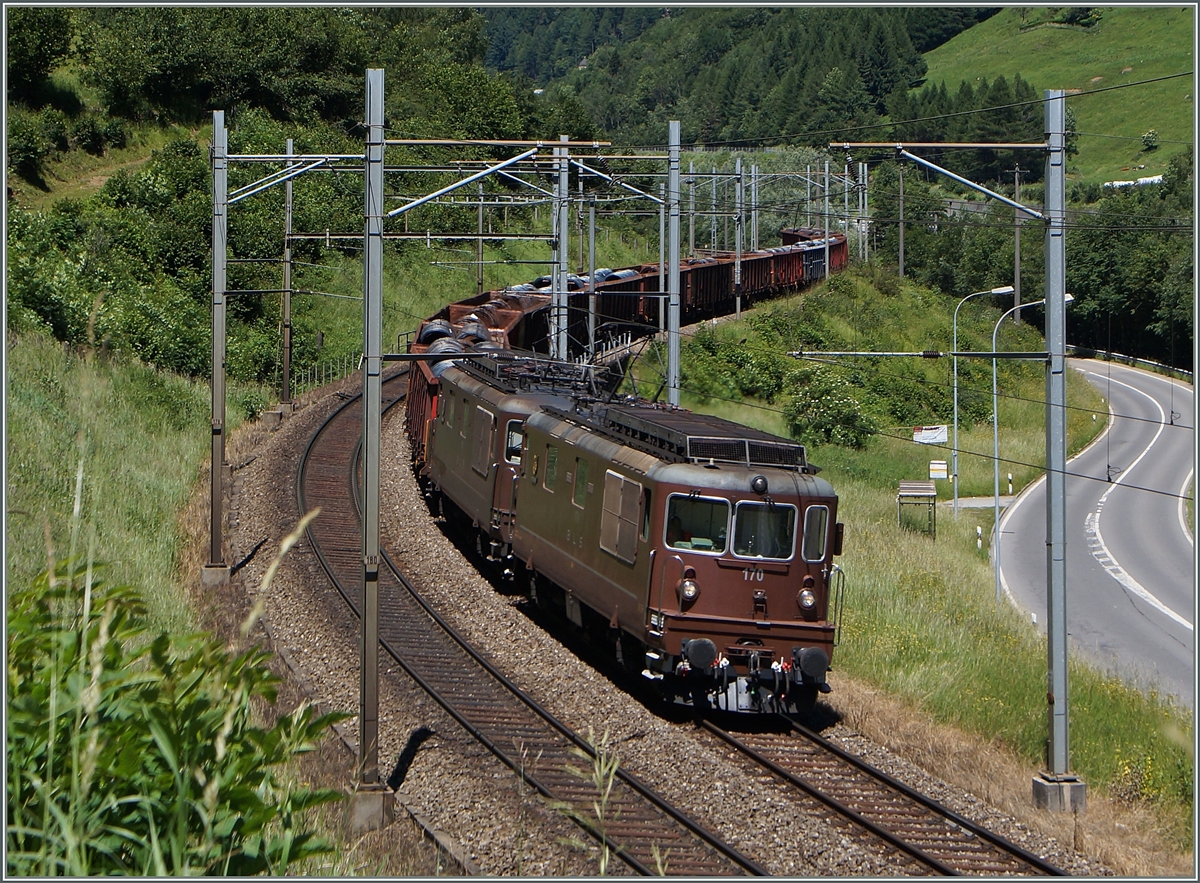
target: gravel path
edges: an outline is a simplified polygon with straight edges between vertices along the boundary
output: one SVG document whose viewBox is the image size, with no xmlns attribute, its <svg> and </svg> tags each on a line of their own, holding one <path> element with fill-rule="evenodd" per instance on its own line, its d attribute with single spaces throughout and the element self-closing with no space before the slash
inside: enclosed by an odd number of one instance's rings
<svg viewBox="0 0 1200 883">
<path fill-rule="evenodd" d="M 578 658 L 522 612 L 520 598 L 498 592 L 451 544 L 428 513 L 409 468 L 409 457 L 398 408 L 384 426 L 381 500 L 382 544 L 448 621 L 523 688 L 572 727 L 607 737 L 622 766 L 678 804 L 778 875 L 887 876 L 920 873 L 884 846 L 864 842 L 824 811 L 768 785 L 690 724 L 673 723 L 650 711 Z M 381 776 L 391 776 L 402 804 L 453 842 L 468 871 L 492 875 L 585 875 L 598 873 L 597 850 L 579 843 L 581 830 L 521 784 L 516 775 L 468 737 L 385 656 L 381 660 L 380 710 Z M 297 521 L 295 484 L 300 455 L 315 426 L 344 399 L 327 389 L 270 434 L 262 433 L 255 458 L 238 470 L 230 516 L 230 559 L 237 563 L 265 538 L 262 548 L 237 573 L 248 594 L 264 603 L 266 625 L 313 699 L 324 706 L 355 713 L 358 705 L 357 628 L 303 541 L 288 555 L 269 588 L 260 585 L 279 543 Z M 1108 874 L 1100 864 L 996 810 L 977 797 L 938 780 L 839 722 L 823 734 L 902 780 L 1077 875 Z M 345 740 L 357 740 L 353 718 L 341 728 Z M 625 874 L 624 866 L 614 859 L 608 873 Z"/>
</svg>

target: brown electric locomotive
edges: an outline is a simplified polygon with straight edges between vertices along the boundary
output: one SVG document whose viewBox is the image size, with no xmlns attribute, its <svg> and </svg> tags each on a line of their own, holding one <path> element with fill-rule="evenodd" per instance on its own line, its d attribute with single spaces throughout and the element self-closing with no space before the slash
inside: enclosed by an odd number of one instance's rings
<svg viewBox="0 0 1200 883">
<path fill-rule="evenodd" d="M 429 489 L 476 527 L 490 557 L 506 560 L 512 573 L 527 572 L 532 597 L 613 646 L 623 664 L 657 683 L 667 698 L 697 706 L 747 712 L 806 710 L 827 687 L 826 676 L 836 639 L 843 580 L 832 558 L 842 550 L 834 489 L 808 465 L 802 445 L 725 420 L 635 400 L 607 401 L 590 369 L 507 352 L 495 358 L 459 363 L 441 372 L 435 416 L 426 433 Z"/>
</svg>

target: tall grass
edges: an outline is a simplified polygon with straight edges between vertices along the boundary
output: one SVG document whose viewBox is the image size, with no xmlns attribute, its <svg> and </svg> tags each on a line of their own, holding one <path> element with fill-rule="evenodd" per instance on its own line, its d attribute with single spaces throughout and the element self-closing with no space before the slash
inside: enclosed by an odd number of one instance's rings
<svg viewBox="0 0 1200 883">
<path fill-rule="evenodd" d="M 6 538 L 6 582 L 25 585 L 47 567 L 48 544 L 60 557 L 68 544 L 67 527 L 76 513 L 87 523 L 91 541 L 110 561 L 110 577 L 115 583 L 143 587 L 149 618 L 162 628 L 183 633 L 191 628 L 190 613 L 175 589 L 176 563 L 183 540 L 176 527 L 176 515 L 183 507 L 210 445 L 208 385 L 165 373 L 137 363 L 114 363 L 101 358 L 85 358 L 40 335 L 8 335 L 7 458 L 8 530 Z M 261 408 L 265 398 L 257 388 L 234 385 L 228 392 L 230 428 Z M 77 502 L 75 494 L 80 467 L 89 478 Z"/>
<path fill-rule="evenodd" d="M 148 629 L 141 597 L 131 589 L 105 584 L 90 549 L 83 563 L 50 561 L 49 570 L 32 580 L 7 585 L 6 746 L 6 874 L 26 876 L 241 874 L 285 871 L 290 864 L 332 849 L 305 827 L 301 817 L 311 808 L 341 799 L 339 791 L 295 787 L 279 774 L 288 760 L 311 749 L 338 715 L 316 716 L 304 705 L 268 729 L 254 726 L 255 701 L 274 699 L 274 682 L 261 649 L 236 655 L 205 636 L 176 636 Z M 79 539 L 82 518 L 71 518 L 71 546 Z M 75 499 L 82 497 L 82 460 Z"/>
<path fill-rule="evenodd" d="M 843 565 L 850 580 L 837 667 L 943 720 L 1008 746 L 1032 764 L 1043 765 L 1046 733 L 1046 642 L 1010 604 L 996 604 L 986 551 L 976 551 L 976 516 L 940 519 L 937 540 L 897 527 L 894 493 L 836 471 L 831 477 L 840 496 L 839 519 L 848 524 Z M 1141 692 L 1071 656 L 1069 665 L 1073 767 L 1094 787 L 1160 804 L 1177 825 L 1190 818 L 1193 768 L 1191 714 L 1161 695 Z"/>
</svg>

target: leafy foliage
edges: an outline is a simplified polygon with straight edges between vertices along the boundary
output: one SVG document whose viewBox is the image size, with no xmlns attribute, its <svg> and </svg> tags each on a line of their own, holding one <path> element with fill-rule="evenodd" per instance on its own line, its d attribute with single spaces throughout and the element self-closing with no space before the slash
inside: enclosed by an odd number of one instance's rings
<svg viewBox="0 0 1200 883">
<path fill-rule="evenodd" d="M 7 873 L 44 875 L 137 874 L 141 875 L 282 873 L 293 862 L 330 849 L 302 826 L 304 810 L 339 799 L 337 791 L 292 787 L 279 776 L 282 765 L 297 754 L 310 750 L 337 716 L 316 716 L 304 706 L 265 729 L 253 724 L 253 703 L 274 698 L 273 681 L 262 650 L 234 655 L 209 638 L 146 635 L 140 598 L 130 589 L 104 586 L 93 567 L 77 568 L 68 564 L 24 587 L 11 587 L 8 598 L 7 721 Z"/>
<path fill-rule="evenodd" d="M 1192 230 L 1193 156 L 1190 149 L 1172 160 L 1162 185 L 1121 190 L 1105 195 L 1091 212 L 1080 216 L 1067 243 L 1067 287 L 1077 298 L 1072 307 L 1072 339 L 1080 345 L 1136 355 L 1191 368 L 1193 284 L 1194 279 Z"/>
<path fill-rule="evenodd" d="M 15 6 L 6 10 L 7 28 L 5 47 L 7 84 L 12 95 L 24 99 L 30 99 L 57 64 L 68 55 L 73 30 L 71 13 L 68 9 L 52 7 L 25 7 Z"/>
<path fill-rule="evenodd" d="M 785 410 L 785 418 L 793 437 L 808 445 L 834 444 L 857 449 L 865 446 L 869 437 L 878 431 L 878 427 L 863 411 L 859 403 L 846 392 L 842 383 L 823 372 L 814 372 L 811 381 L 792 397 Z"/>
</svg>

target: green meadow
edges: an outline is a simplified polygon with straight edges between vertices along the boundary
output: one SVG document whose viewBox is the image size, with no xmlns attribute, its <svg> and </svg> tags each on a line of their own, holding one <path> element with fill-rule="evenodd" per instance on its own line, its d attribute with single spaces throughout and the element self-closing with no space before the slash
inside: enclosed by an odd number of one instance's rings
<svg viewBox="0 0 1200 883">
<path fill-rule="evenodd" d="M 952 95 L 964 80 L 976 86 L 980 79 L 1012 78 L 1017 73 L 1037 89 L 1063 89 L 1068 91 L 1068 106 L 1076 116 L 1079 152 L 1068 165 L 1070 179 L 1093 183 L 1163 174 L 1170 159 L 1194 143 L 1193 55 L 1195 7 L 1190 5 L 1097 7 L 1101 19 L 1091 27 L 1065 26 L 1053 21 L 1062 8 L 1010 7 L 971 28 L 924 56 L 928 66 L 926 84 L 944 83 Z M 1141 136 L 1153 129 L 1158 133 L 1159 147 L 1145 151 Z M 1141 85 L 1130 85 L 1180 74 L 1188 75 Z"/>
</svg>

